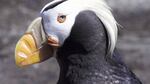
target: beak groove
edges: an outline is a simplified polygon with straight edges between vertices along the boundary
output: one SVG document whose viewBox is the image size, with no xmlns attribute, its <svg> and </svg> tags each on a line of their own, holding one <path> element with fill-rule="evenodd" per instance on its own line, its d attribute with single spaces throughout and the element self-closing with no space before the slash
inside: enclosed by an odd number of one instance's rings
<svg viewBox="0 0 150 84">
<path fill-rule="evenodd" d="M 23 66 L 26 65 L 32 64 L 33 63 L 37 61 L 37 62 L 40 61 L 39 54 L 38 50 L 37 53 L 38 54 L 33 55 L 33 52 L 34 54 L 37 49 L 36 43 L 35 42 L 32 36 L 33 35 L 27 34 L 25 34 L 19 41 L 16 46 L 15 55 L 16 63 L 18 66 L 22 66 L 22 63 L 26 61 L 27 62 L 23 64 Z M 34 59 L 30 59 L 33 57 L 34 57 Z"/>
</svg>

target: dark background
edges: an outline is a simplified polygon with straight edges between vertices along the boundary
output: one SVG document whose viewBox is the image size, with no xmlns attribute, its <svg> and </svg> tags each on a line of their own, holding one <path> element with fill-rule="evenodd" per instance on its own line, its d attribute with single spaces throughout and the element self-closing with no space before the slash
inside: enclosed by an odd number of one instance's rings
<svg viewBox="0 0 150 84">
<path fill-rule="evenodd" d="M 14 53 L 15 45 L 19 38 L 21 37 L 32 20 L 39 16 L 40 9 L 48 2 L 52 0 L 0 0 L 0 84 L 56 84 L 56 82 L 58 78 L 59 70 L 58 65 L 55 59 L 54 58 L 47 61 L 41 64 L 37 64 L 29 67 L 23 68 L 19 68 L 15 65 L 14 58 Z M 108 4 L 112 7 L 114 16 L 120 25 L 124 26 L 118 31 L 120 31 L 117 46 L 126 64 L 133 70 L 143 83 L 144 84 L 149 84 L 150 82 L 150 28 L 150 0 L 107 0 Z"/>
</svg>

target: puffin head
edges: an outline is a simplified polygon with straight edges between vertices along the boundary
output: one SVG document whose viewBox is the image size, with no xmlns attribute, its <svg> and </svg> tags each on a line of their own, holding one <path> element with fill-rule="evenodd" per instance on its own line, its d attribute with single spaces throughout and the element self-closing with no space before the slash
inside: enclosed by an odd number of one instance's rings
<svg viewBox="0 0 150 84">
<path fill-rule="evenodd" d="M 55 51 L 64 45 L 66 40 L 69 38 L 77 42 L 86 44 L 88 44 L 86 45 L 82 47 L 90 47 L 87 45 L 90 45 L 92 49 L 93 43 L 89 44 L 86 41 L 88 40 L 92 42 L 91 38 L 95 39 L 93 41 L 98 41 L 98 40 L 93 38 L 97 36 L 93 33 L 100 31 L 101 30 L 92 28 L 94 26 L 98 27 L 99 26 L 97 22 L 101 22 L 105 28 L 107 33 L 108 39 L 108 52 L 110 55 L 113 51 L 116 43 L 117 37 L 117 29 L 116 22 L 113 16 L 110 11 L 109 7 L 107 6 L 103 0 L 97 0 L 93 1 L 89 0 L 54 0 L 46 5 L 41 11 L 41 16 L 34 20 L 31 24 L 26 32 L 16 45 L 16 49 L 15 54 L 16 64 L 20 66 L 24 66 L 33 64 L 41 62 L 53 56 L 54 56 Z M 86 40 L 83 39 L 86 38 Z"/>
</svg>

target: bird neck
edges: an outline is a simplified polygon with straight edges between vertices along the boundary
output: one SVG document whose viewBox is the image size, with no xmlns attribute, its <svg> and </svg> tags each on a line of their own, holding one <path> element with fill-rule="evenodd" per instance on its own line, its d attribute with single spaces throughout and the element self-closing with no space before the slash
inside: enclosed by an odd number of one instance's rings
<svg viewBox="0 0 150 84">
<path fill-rule="evenodd" d="M 60 77 L 58 83 L 59 84 L 93 84 L 94 81 L 101 77 L 103 77 L 103 73 L 104 75 L 108 69 L 108 67 L 107 69 L 108 63 L 106 61 L 105 57 L 106 53 L 105 51 L 106 47 L 106 42 L 100 42 L 92 45 L 96 47 L 91 48 L 93 49 L 87 50 L 83 48 L 88 45 L 85 44 L 83 47 L 81 44 L 75 43 L 72 41 L 68 41 L 70 40 L 66 41 L 63 47 L 59 49 L 58 54 L 57 60 L 58 60 L 60 67 Z M 99 77 L 96 76 L 99 75 Z M 102 40 L 105 41 L 107 40 Z M 97 84 L 99 83 L 94 83 Z"/>
</svg>

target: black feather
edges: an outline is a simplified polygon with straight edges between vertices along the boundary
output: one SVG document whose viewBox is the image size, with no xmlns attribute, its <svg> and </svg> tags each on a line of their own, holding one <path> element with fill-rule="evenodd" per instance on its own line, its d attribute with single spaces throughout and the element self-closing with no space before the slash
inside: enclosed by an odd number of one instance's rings
<svg viewBox="0 0 150 84">
<path fill-rule="evenodd" d="M 63 46 L 59 49 L 58 50 L 57 55 L 57 59 L 60 65 L 60 70 L 61 68 L 60 74 L 60 78 L 58 84 L 141 84 L 141 83 L 138 79 L 125 65 L 121 60 L 120 56 L 119 56 L 115 51 L 114 56 L 108 57 L 110 56 L 106 56 L 106 53 L 108 42 L 107 34 L 105 28 L 103 24 L 93 11 L 81 11 L 76 18 L 75 22 L 70 35 L 65 42 Z"/>
<path fill-rule="evenodd" d="M 43 10 L 44 11 L 46 11 L 53 8 L 62 3 L 68 0 L 62 0 L 57 2 L 56 2 L 50 5 Z"/>
</svg>

